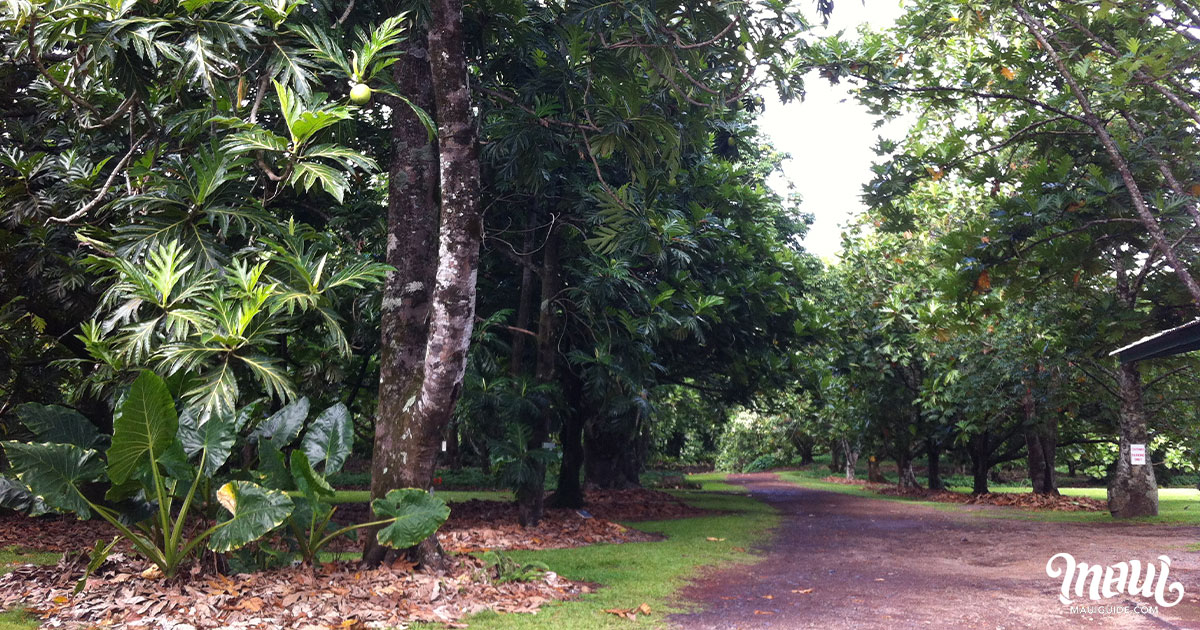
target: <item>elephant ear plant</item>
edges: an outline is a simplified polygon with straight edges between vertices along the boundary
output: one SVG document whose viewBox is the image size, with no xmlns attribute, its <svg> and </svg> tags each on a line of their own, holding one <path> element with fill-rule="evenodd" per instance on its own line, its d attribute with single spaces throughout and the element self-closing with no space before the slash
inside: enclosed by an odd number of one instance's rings
<svg viewBox="0 0 1200 630">
<path fill-rule="evenodd" d="M 2 442 L 11 467 L 0 481 L 0 505 L 36 514 L 51 511 L 73 512 L 83 519 L 98 515 L 110 523 L 137 551 L 170 577 L 203 545 L 219 554 L 240 549 L 281 527 L 305 561 L 313 562 L 326 543 L 361 527 L 376 526 L 379 543 L 392 548 L 409 548 L 435 532 L 450 514 L 444 502 L 420 489 L 396 489 L 372 503 L 374 521 L 340 528 L 332 525 L 334 491 L 324 477 L 340 469 L 352 450 L 353 426 L 346 406 L 335 404 L 307 423 L 309 404 L 304 398 L 285 406 L 250 430 L 249 414 L 209 414 L 206 422 L 190 410 L 178 414 L 167 384 L 153 372 L 143 371 L 115 410 L 111 440 L 76 412 L 59 406 L 23 405 L 20 419 L 39 442 Z M 258 471 L 233 470 L 229 475 L 236 478 L 216 488 L 214 481 L 237 446 L 243 428 L 258 446 Z M 206 528 L 195 528 L 197 506 L 218 504 L 221 517 Z M 97 544 L 93 565 L 113 546 Z M 304 430 L 304 437 L 287 458 L 284 453 Z"/>
<path fill-rule="evenodd" d="M 449 509 L 443 501 L 420 489 L 396 489 L 371 504 L 376 519 L 369 522 L 339 527 L 333 523 L 335 492 L 325 477 L 341 470 L 351 452 L 353 444 L 353 425 L 348 409 L 340 403 L 326 409 L 310 422 L 298 446 L 285 458 L 283 451 L 297 439 L 309 410 L 308 399 L 301 399 L 284 407 L 260 424 L 252 436 L 258 441 L 259 476 L 275 487 L 286 487 L 296 506 L 287 520 L 286 532 L 295 551 L 306 562 L 311 564 L 328 543 L 343 535 L 348 535 L 361 528 L 379 526 L 376 535 L 380 544 L 393 548 L 410 548 L 435 532 L 449 516 Z"/>
<path fill-rule="evenodd" d="M 113 436 L 105 458 L 97 448 L 100 440 L 77 434 L 67 441 L 38 443 L 7 442 L 3 444 L 15 481 L 51 509 L 73 512 L 85 519 L 95 513 L 113 525 L 134 548 L 167 576 L 174 576 L 182 563 L 203 544 L 218 552 L 230 551 L 258 539 L 283 523 L 293 511 L 293 500 L 285 493 L 245 481 L 232 481 L 221 486 L 216 495 L 227 516 L 197 533 L 187 519 L 197 503 L 198 492 L 207 489 L 211 475 L 224 464 L 232 451 L 236 430 L 233 420 L 213 414 L 203 425 L 191 414 L 178 415 L 165 381 L 150 371 L 141 372 L 115 411 Z M 97 494 L 96 487 L 104 480 L 112 483 L 102 500 Z M 91 426 L 80 416 L 74 426 Z M 46 435 L 30 427 L 40 438 Z"/>
</svg>

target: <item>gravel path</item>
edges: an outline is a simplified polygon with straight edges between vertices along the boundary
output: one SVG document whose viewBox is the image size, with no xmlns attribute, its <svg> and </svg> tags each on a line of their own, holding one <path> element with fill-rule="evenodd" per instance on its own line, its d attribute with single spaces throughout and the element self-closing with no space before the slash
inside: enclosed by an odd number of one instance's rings
<svg viewBox="0 0 1200 630">
<path fill-rule="evenodd" d="M 1200 628 L 1200 553 L 1187 548 L 1200 541 L 1200 528 L 1115 524 L 1063 524 L 992 518 L 977 513 L 1000 508 L 978 508 L 969 513 L 802 488 L 783 482 L 771 473 L 733 476 L 730 481 L 744 485 L 753 496 L 777 508 L 785 518 L 759 563 L 707 574 L 683 592 L 686 599 L 699 603 L 702 612 L 671 617 L 676 626 L 688 629 L 875 629 L 938 628 L 1002 630 L 1025 628 L 1041 630 L 1093 628 Z M 1110 611 L 1114 608 L 1130 610 L 1156 602 L 1126 595 L 1096 602 L 1075 596 L 1075 606 L 1103 606 L 1109 611 L 1075 612 L 1058 600 L 1063 579 L 1046 576 L 1046 561 L 1061 552 L 1071 553 L 1077 561 L 1103 565 L 1136 559 L 1157 564 L 1160 553 L 1170 556 L 1170 579 L 1184 585 L 1185 598 L 1175 607 L 1158 606 L 1157 613 Z"/>
</svg>

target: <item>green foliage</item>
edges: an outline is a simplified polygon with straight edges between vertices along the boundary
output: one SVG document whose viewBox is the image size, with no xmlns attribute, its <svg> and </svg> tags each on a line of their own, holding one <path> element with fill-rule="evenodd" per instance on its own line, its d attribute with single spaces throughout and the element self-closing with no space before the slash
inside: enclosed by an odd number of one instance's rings
<svg viewBox="0 0 1200 630">
<path fill-rule="evenodd" d="M 492 464 L 497 472 L 500 483 L 511 490 L 518 496 L 535 492 L 542 492 L 542 474 L 538 471 L 544 471 L 547 466 L 558 459 L 557 453 L 546 449 L 539 445 L 530 445 L 532 433 L 527 425 L 514 423 L 507 427 L 504 440 L 493 442 L 491 448 Z"/>
<path fill-rule="evenodd" d="M 98 451 L 69 444 L 8 442 L 3 444 L 16 480 L 52 509 L 74 512 L 84 519 L 95 513 L 108 521 L 135 550 L 159 567 L 169 577 L 205 542 L 212 550 L 225 551 L 246 545 L 278 527 L 292 511 L 292 501 L 284 494 L 247 481 L 230 482 L 217 491 L 217 498 L 231 516 L 197 533 L 188 517 L 196 505 L 197 493 L 207 487 L 212 472 L 221 467 L 231 451 L 232 419 L 213 416 L 202 426 L 197 426 L 194 414 L 186 413 L 182 426 L 166 383 L 151 371 L 139 374 L 117 408 L 112 443 L 105 462 Z M 104 478 L 112 484 L 106 495 L 109 504 L 96 498 L 92 484 Z"/>
<path fill-rule="evenodd" d="M 372 510 L 381 519 L 377 523 L 384 525 L 375 533 L 379 543 L 389 547 L 402 549 L 413 546 L 432 535 L 449 517 L 450 510 L 443 500 L 422 490 L 410 488 L 390 490 L 383 498 L 372 500 Z"/>
<path fill-rule="evenodd" d="M 71 444 L 84 449 L 94 448 L 100 445 L 103 439 L 98 429 L 86 418 L 74 410 L 56 405 L 43 405 L 36 403 L 26 403 L 17 407 L 15 411 L 20 423 L 31 432 L 41 442 Z"/>
<path fill-rule="evenodd" d="M 715 464 L 718 470 L 737 472 L 755 472 L 789 463 L 797 453 L 791 434 L 794 428 L 789 426 L 794 418 L 807 411 L 801 407 L 794 410 L 792 414 L 772 414 L 743 409 L 732 414 L 725 427 L 725 431 L 718 440 L 718 450 Z"/>
<path fill-rule="evenodd" d="M 512 582 L 528 582 L 542 578 L 549 568 L 546 564 L 539 562 L 533 562 L 521 563 L 514 560 L 508 555 L 498 551 L 488 551 L 481 554 L 480 558 L 488 569 L 495 573 L 492 577 L 494 583 L 501 584 Z"/>
</svg>

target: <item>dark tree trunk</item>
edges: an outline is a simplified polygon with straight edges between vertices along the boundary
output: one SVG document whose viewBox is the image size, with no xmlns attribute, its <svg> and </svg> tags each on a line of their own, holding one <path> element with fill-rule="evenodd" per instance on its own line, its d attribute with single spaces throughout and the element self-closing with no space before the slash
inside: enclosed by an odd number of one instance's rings
<svg viewBox="0 0 1200 630">
<path fill-rule="evenodd" d="M 462 467 L 460 442 L 459 441 L 459 431 L 458 422 L 453 422 L 449 428 L 446 438 L 447 447 L 443 457 L 443 465 L 447 468 L 457 470 Z"/>
<path fill-rule="evenodd" d="M 840 472 L 843 468 L 843 459 L 844 451 L 839 442 L 833 442 L 830 446 L 830 459 L 829 470 L 833 473 Z"/>
<path fill-rule="evenodd" d="M 1050 414 L 1043 418 L 1039 418 L 1032 391 L 1027 389 L 1023 399 L 1023 405 L 1025 417 L 1025 433 L 1029 474 L 1032 484 L 1034 494 L 1059 495 L 1054 474 L 1057 425 L 1056 418 Z"/>
<path fill-rule="evenodd" d="M 463 39 L 461 0 L 436 0 L 431 3 L 431 22 L 427 34 L 430 72 L 438 124 L 441 211 L 438 238 L 437 270 L 430 305 L 428 333 L 419 388 L 415 396 L 389 394 L 389 400 L 402 401 L 402 409 L 411 405 L 411 414 L 399 438 L 398 452 L 389 453 L 392 465 L 399 463 L 414 488 L 429 488 L 434 475 L 440 443 L 460 394 L 475 313 L 476 282 L 482 225 L 479 209 L 480 186 L 477 137 L 473 117 Z M 415 558 L 424 566 L 441 567 L 445 561 L 434 535 L 416 547 Z M 381 382 L 381 390 L 395 385 Z"/>
<path fill-rule="evenodd" d="M 990 438 L 986 432 L 979 435 L 972 436 L 969 443 L 969 453 L 972 464 L 973 487 L 972 494 L 989 494 L 988 481 L 988 476 L 991 466 L 991 450 L 988 445 Z"/>
<path fill-rule="evenodd" d="M 522 330 L 528 330 L 532 316 L 532 305 L 534 281 L 534 271 L 527 255 L 534 247 L 534 231 L 526 225 L 523 241 L 521 282 L 518 299 L 515 327 Z M 510 375 L 515 376 L 520 374 L 523 368 L 526 341 L 527 333 L 519 331 L 513 331 L 510 365 Z"/>
<path fill-rule="evenodd" d="M 805 466 L 813 464 L 815 460 L 814 461 L 815 440 L 806 436 L 798 439 L 797 447 L 800 457 L 800 465 Z"/>
<path fill-rule="evenodd" d="M 583 436 L 584 427 L 587 422 L 586 410 L 583 391 L 583 385 L 579 377 L 567 370 L 563 370 L 561 380 L 566 407 L 559 434 L 562 450 L 562 460 L 556 490 L 548 500 L 551 506 L 558 507 L 579 508 L 583 506 L 584 498 L 581 477 L 584 459 Z"/>
<path fill-rule="evenodd" d="M 1120 450 L 1115 469 L 1110 478 L 1108 493 L 1108 501 L 1111 514 L 1118 518 L 1158 515 L 1157 485 L 1152 465 L 1131 465 L 1130 460 L 1130 444 L 1148 445 L 1147 423 L 1142 400 L 1142 387 L 1139 370 L 1133 363 L 1119 365 L 1117 374 L 1118 390 L 1120 397 L 1119 419 L 1120 425 Z"/>
<path fill-rule="evenodd" d="M 640 487 L 637 435 L 636 429 L 632 430 L 620 423 L 616 426 L 606 418 L 595 418 L 585 427 L 584 474 L 586 486 L 604 489 L 623 489 Z"/>
<path fill-rule="evenodd" d="M 560 238 L 558 230 L 551 226 L 543 250 L 543 254 L 535 374 L 537 381 L 542 384 L 554 383 L 556 371 L 558 330 L 555 299 L 561 284 L 559 257 Z M 537 485 L 521 492 L 518 498 L 520 524 L 525 527 L 539 524 L 544 512 L 544 492 L 545 466 L 540 464 L 536 466 Z M 541 448 L 543 443 L 549 440 L 554 409 L 546 407 L 533 422 L 530 448 Z"/>
<path fill-rule="evenodd" d="M 939 443 L 931 438 L 926 440 L 926 450 L 928 461 L 928 488 L 931 490 L 943 490 L 945 486 L 941 477 L 940 464 L 941 447 Z"/>
<path fill-rule="evenodd" d="M 436 268 L 435 247 L 438 213 L 436 193 L 438 183 L 436 150 L 429 142 L 426 129 L 407 106 L 396 102 L 392 108 L 392 131 L 393 153 L 389 170 L 388 226 L 387 262 L 396 269 L 387 275 L 383 290 L 380 351 L 380 378 L 371 470 L 371 496 L 378 499 L 394 488 L 426 487 L 428 483 L 402 450 L 402 437 L 413 425 L 415 408 L 412 403 L 421 389 L 431 296 Z M 405 54 L 393 66 L 394 77 L 401 91 L 420 107 L 431 112 L 434 104 L 427 52 L 423 37 L 415 36 L 407 43 Z M 383 560 L 387 550 L 376 543 L 373 532 L 367 532 L 363 558 L 366 564 L 377 564 Z"/>
<path fill-rule="evenodd" d="M 872 483 L 886 483 L 887 479 L 882 472 L 881 465 L 881 459 L 878 455 L 873 455 L 868 458 L 868 481 Z"/>
</svg>

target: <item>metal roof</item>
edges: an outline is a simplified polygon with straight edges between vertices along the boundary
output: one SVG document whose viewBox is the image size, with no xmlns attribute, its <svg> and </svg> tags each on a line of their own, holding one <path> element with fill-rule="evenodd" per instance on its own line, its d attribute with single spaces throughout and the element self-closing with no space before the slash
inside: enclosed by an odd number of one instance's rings
<svg viewBox="0 0 1200 630">
<path fill-rule="evenodd" d="M 1119 355 L 1121 363 L 1126 363 L 1148 359 L 1177 355 L 1182 353 L 1200 349 L 1200 318 L 1180 326 L 1159 332 L 1141 339 L 1111 352 L 1108 356 Z"/>
</svg>

